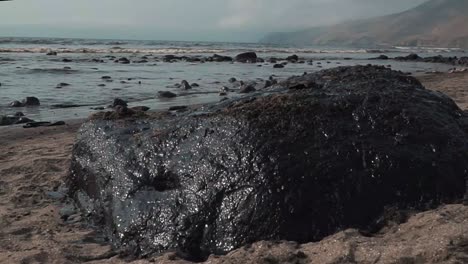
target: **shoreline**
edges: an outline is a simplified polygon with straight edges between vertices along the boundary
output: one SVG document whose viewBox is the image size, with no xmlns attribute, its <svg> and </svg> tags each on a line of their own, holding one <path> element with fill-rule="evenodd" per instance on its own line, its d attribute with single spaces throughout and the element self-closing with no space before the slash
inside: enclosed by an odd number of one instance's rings
<svg viewBox="0 0 468 264">
<path fill-rule="evenodd" d="M 55 127 L 42 127 L 25 129 L 20 126 L 8 127 L 0 127 L 0 263 L 73 263 L 89 261 L 89 263 L 127 263 L 124 259 L 119 258 L 109 246 L 99 240 L 99 236 L 82 222 L 79 215 L 65 221 L 60 217 L 67 208 L 60 194 L 60 187 L 67 173 L 76 132 L 85 119 L 65 120 L 66 125 Z M 404 224 L 390 226 L 376 237 L 367 237 L 352 229 L 340 232 L 320 242 L 301 245 L 288 242 L 259 242 L 250 247 L 241 248 L 223 257 L 210 257 L 209 263 L 234 263 L 262 261 L 270 257 L 279 261 L 287 261 L 288 257 L 300 261 L 304 261 L 304 255 L 314 257 L 307 262 L 296 263 L 331 263 L 352 253 L 357 259 L 367 255 L 384 260 L 391 260 L 394 254 L 414 254 L 440 250 L 440 244 L 430 241 L 434 234 L 442 236 L 440 243 L 447 244 L 461 245 L 468 240 L 468 234 L 462 230 L 468 228 L 468 207 L 461 205 L 447 205 L 434 210 L 417 214 Z M 417 76 L 426 88 L 446 93 L 464 110 L 468 110 L 468 73 L 443 73 Z M 169 253 L 153 260 L 157 263 L 190 263 L 175 258 L 173 254 Z M 414 250 L 410 253 L 404 253 L 401 244 Z M 137 264 L 150 263 L 146 260 L 131 262 Z M 413 245 L 413 239 L 420 244 Z M 378 250 L 382 256 L 375 255 Z"/>
<path fill-rule="evenodd" d="M 301 72 L 314 72 L 338 66 L 350 66 L 364 64 L 377 64 L 417 75 L 432 71 L 447 72 L 453 68 L 466 66 L 466 58 L 455 59 L 454 54 L 448 54 L 444 57 L 431 54 L 411 54 L 405 57 L 389 52 L 382 52 L 388 55 L 376 55 L 342 54 L 311 56 L 299 53 L 289 56 L 289 54 L 262 53 L 258 50 L 259 54 L 247 59 L 238 59 L 227 55 L 190 55 L 173 53 L 177 55 L 129 54 L 122 57 L 116 54 L 96 55 L 86 54 L 70 57 L 66 52 L 48 56 L 44 54 L 33 55 L 28 53 L 24 58 L 15 53 L 4 55 L 1 61 L 5 68 L 0 84 L 4 93 L 0 105 L 0 117 L 4 116 L 6 121 L 0 122 L 4 124 L 15 123 L 10 120 L 18 111 L 22 111 L 25 117 L 37 121 L 59 121 L 68 119 L 85 117 L 96 108 L 106 107 L 115 97 L 123 99 L 133 106 L 143 104 L 155 110 L 164 110 L 167 106 L 196 104 L 219 100 L 219 93 L 224 85 L 234 91 L 239 88 L 238 83 L 233 84 L 227 81 L 233 78 L 249 83 L 255 83 L 262 86 L 272 75 L 279 80 Z M 29 108 L 11 107 L 12 102 L 15 106 L 21 106 L 17 101 L 36 96 L 41 101 L 41 105 Z M 157 92 L 171 91 L 177 95 L 169 100 L 162 100 L 157 97 Z M 197 85 L 189 91 L 181 89 L 181 83 L 184 79 Z M 22 60 L 37 61 L 38 65 L 22 65 Z M 33 81 L 36 86 L 30 86 Z"/>
<path fill-rule="evenodd" d="M 69 120 L 65 120 L 65 125 L 59 126 L 48 127 L 26 128 L 21 127 L 23 124 L 7 126 L 0 127 L 0 146 L 7 147 L 12 144 L 14 144 L 18 141 L 31 139 L 30 140 L 42 138 L 55 136 L 59 137 L 65 134 L 70 133 L 75 133 L 86 119 L 73 119 Z"/>
</svg>

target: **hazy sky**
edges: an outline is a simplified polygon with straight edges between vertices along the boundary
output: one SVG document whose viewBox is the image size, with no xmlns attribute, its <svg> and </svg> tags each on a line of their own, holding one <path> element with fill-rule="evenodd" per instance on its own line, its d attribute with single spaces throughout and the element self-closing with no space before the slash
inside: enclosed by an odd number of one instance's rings
<svg viewBox="0 0 468 264">
<path fill-rule="evenodd" d="M 268 32 L 295 30 L 317 25 L 330 24 L 349 19 L 375 16 L 406 10 L 427 0 L 14 0 L 10 2 L 0 2 L 0 36 L 40 36 L 104 38 L 123 38 L 177 40 L 256 41 Z"/>
</svg>

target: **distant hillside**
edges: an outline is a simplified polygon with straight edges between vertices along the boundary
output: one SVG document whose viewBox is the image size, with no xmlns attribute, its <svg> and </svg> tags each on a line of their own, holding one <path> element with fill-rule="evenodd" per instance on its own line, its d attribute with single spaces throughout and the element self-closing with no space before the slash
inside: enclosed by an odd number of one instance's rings
<svg viewBox="0 0 468 264">
<path fill-rule="evenodd" d="M 317 27 L 297 32 L 283 33 L 272 33 L 260 41 L 266 43 L 312 45 L 357 46 L 394 45 L 468 48 L 468 0 L 429 0 L 428 2 L 404 12 L 380 17 L 346 22 L 331 26 Z"/>
</svg>

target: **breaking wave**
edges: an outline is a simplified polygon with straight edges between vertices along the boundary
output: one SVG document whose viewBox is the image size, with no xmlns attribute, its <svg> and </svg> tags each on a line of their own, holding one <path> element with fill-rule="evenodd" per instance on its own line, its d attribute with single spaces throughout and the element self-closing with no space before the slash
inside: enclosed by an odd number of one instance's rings
<svg viewBox="0 0 468 264">
<path fill-rule="evenodd" d="M 156 54 L 187 54 L 210 53 L 223 53 L 227 51 L 223 49 L 203 49 L 181 48 L 158 48 L 154 49 L 142 48 L 123 48 L 119 47 L 105 48 L 58 48 L 40 47 L 26 48 L 23 47 L 19 48 L 0 48 L 0 53 L 47 53 L 53 51 L 60 53 L 118 53 L 133 53 Z"/>
<path fill-rule="evenodd" d="M 75 39 L 39 38 L 0 38 L 0 53 L 46 53 L 52 51 L 60 53 L 125 53 L 130 54 L 134 53 L 151 54 L 194 54 L 227 53 L 234 54 L 249 51 L 254 51 L 261 54 L 265 53 L 282 54 L 359 54 L 395 52 L 406 53 L 410 52 L 415 53 L 421 52 L 434 53 L 463 52 L 463 50 L 459 49 L 424 47 L 391 47 L 383 49 L 356 49 L 350 48 L 346 49 L 315 47 L 288 47 L 277 45 L 269 45 L 254 43 L 233 43 L 211 42 L 168 41 L 140 40 L 109 40 Z"/>
</svg>

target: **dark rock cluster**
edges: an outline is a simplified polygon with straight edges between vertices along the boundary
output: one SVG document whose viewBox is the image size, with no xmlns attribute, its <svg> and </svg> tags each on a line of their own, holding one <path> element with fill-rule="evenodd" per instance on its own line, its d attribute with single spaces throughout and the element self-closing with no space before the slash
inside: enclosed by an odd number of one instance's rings
<svg viewBox="0 0 468 264">
<path fill-rule="evenodd" d="M 419 55 L 415 54 L 411 54 L 406 56 L 395 57 L 394 59 L 400 61 L 415 61 L 419 62 L 436 63 L 442 63 L 447 64 L 464 66 L 468 66 L 468 57 L 445 57 L 441 55 L 426 57 L 420 57 Z M 384 56 L 386 55 L 381 55 Z"/>
<path fill-rule="evenodd" d="M 112 111 L 103 111 L 92 114 L 90 119 L 116 120 L 118 119 L 134 117 L 141 117 L 139 118 L 146 117 L 145 111 L 146 112 L 151 108 L 144 106 L 128 107 L 128 103 L 124 100 L 119 98 L 115 98 L 113 102 L 109 107 L 112 108 Z"/>
<path fill-rule="evenodd" d="M 439 93 L 427 90 L 415 79 L 398 72 L 375 66 L 338 67 L 337 68 L 291 78 L 261 91 L 255 91 L 239 99 L 232 99 L 162 118 L 109 120 L 97 119 L 85 123 L 80 130 L 74 147 L 68 184 L 71 196 L 94 224 L 103 229 L 114 246 L 131 255 L 143 257 L 171 250 L 177 251 L 181 257 L 193 260 L 204 260 L 212 253 L 221 254 L 256 241 L 265 240 L 315 241 L 349 227 L 375 231 L 377 220 L 383 216 L 386 208 L 421 210 L 463 199 L 467 185 L 468 157 L 467 118 L 451 99 Z"/>
<path fill-rule="evenodd" d="M 5 126 L 10 125 L 21 124 L 31 122 L 33 122 L 34 121 L 24 116 L 25 115 L 21 112 L 18 112 L 13 115 L 0 115 L 0 126 Z"/>
<path fill-rule="evenodd" d="M 250 63 L 256 63 L 257 61 L 257 54 L 254 52 L 247 52 L 239 54 L 235 57 L 235 59 L 237 62 Z"/>
<path fill-rule="evenodd" d="M 9 106 L 12 107 L 23 107 L 34 106 L 38 106 L 40 105 L 40 101 L 38 98 L 34 97 L 27 97 L 21 101 L 15 101 L 11 102 Z"/>
</svg>

